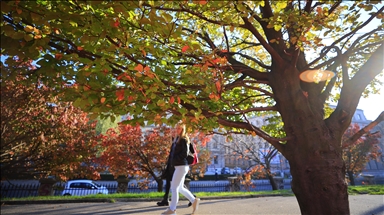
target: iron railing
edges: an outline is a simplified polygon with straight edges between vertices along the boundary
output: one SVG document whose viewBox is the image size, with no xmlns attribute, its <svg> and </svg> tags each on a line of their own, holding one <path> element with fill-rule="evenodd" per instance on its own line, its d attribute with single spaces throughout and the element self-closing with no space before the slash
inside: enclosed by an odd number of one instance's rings
<svg viewBox="0 0 384 215">
<path fill-rule="evenodd" d="M 36 184 L 19 184 L 1 183 L 1 187 L 0 198 L 18 198 L 32 196 L 38 196 L 38 191 L 40 184 L 34 183 Z M 193 193 L 198 192 L 223 192 L 230 191 L 230 185 L 228 181 L 219 181 L 215 182 L 189 182 L 189 188 Z M 142 193 L 157 192 L 158 188 L 157 183 L 151 183 L 147 185 L 146 189 L 141 188 L 135 183 L 128 183 L 127 193 Z M 272 190 L 271 185 L 266 181 L 261 181 L 254 183 L 250 186 L 240 185 L 240 191 L 253 191 L 268 190 Z M 107 188 L 109 194 L 117 193 L 118 188 L 118 183 L 109 183 L 97 182 L 101 185 Z M 54 195 L 56 196 L 63 195 L 63 184 L 54 184 Z M 88 189 L 83 191 L 80 189 L 75 191 L 81 195 L 89 193 Z M 286 180 L 284 187 L 286 189 L 290 189 L 290 180 Z M 165 183 L 163 189 L 165 191 Z"/>
</svg>

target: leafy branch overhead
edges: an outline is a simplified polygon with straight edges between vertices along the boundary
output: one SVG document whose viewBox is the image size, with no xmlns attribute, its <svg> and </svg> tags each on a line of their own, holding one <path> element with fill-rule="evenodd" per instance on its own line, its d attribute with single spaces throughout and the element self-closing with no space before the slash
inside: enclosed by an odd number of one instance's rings
<svg viewBox="0 0 384 215">
<path fill-rule="evenodd" d="M 18 62 L 8 58 L 6 64 L 13 67 L 30 58 L 37 60 L 38 69 L 29 72 L 51 87 L 63 87 L 63 83 L 71 86 L 66 94 L 68 98 L 76 99 L 75 105 L 93 113 L 112 112 L 119 114 L 131 113 L 135 121 L 143 123 L 144 118 L 164 120 L 166 115 L 172 114 L 172 121 L 188 117 L 193 124 L 205 123 L 214 127 L 218 121 L 222 125 L 251 130 L 249 126 L 238 122 L 245 114 L 279 110 L 270 81 L 273 62 L 278 62 L 280 69 L 272 76 L 281 77 L 285 67 L 297 66 L 296 76 L 306 68 L 331 67 L 336 71 L 342 60 L 346 60 L 357 53 L 363 54 L 381 43 L 380 28 L 363 35 L 353 43 L 349 43 L 350 38 L 370 22 L 359 23 L 354 13 L 344 14 L 341 9 L 366 10 L 373 6 L 360 3 L 344 6 L 321 3 L 303 5 L 293 2 L 279 2 L 271 4 L 263 1 L 247 2 L 218 1 L 206 3 L 170 2 L 157 1 L 141 2 L 132 1 L 118 2 L 61 2 L 41 1 L 25 3 L 16 1 L 14 2 L 2 2 L 2 6 L 6 55 L 17 56 Z M 310 100 L 326 99 L 327 90 L 323 91 L 324 83 L 315 86 L 302 84 Z M 345 89 L 350 85 L 366 85 L 363 74 L 345 83 Z M 349 28 L 350 32 L 338 38 L 329 46 L 325 46 L 326 41 L 322 37 L 336 36 Z M 320 56 L 310 60 L 304 55 L 306 47 L 317 50 Z M 342 50 L 337 56 L 328 57 L 334 46 L 348 48 L 348 51 Z M 379 18 L 384 8 L 380 8 L 367 19 Z M 343 29 L 336 24 L 339 17 L 345 17 Z M 257 135 L 268 136 L 261 131 L 256 130 Z M 12 41 L 18 41 L 16 46 L 8 47 L 6 44 L 16 44 Z M 42 77 L 38 74 L 49 74 Z M 260 5 L 263 9 L 258 11 Z M 358 23 L 359 27 L 354 27 Z"/>
<path fill-rule="evenodd" d="M 53 90 L 56 95 L 89 113 L 93 119 L 101 115 L 130 115 L 127 124 L 174 124 L 181 119 L 194 129 L 219 132 L 248 133 L 256 135 L 270 143 L 289 161 L 293 178 L 292 187 L 303 214 L 349 214 L 348 200 L 344 178 L 345 172 L 342 157 L 342 136 L 350 123 L 361 96 L 377 93 L 381 83 L 376 79 L 383 75 L 383 5 L 376 1 L 142 1 L 1 1 L 2 19 L 2 54 L 6 58 L 2 65 L 2 79 L 14 80 L 17 74 L 26 76 L 26 82 L 42 84 Z M 333 79 L 315 82 L 305 82 L 299 78 L 307 70 L 328 70 L 335 74 Z M 254 116 L 277 116 L 278 131 L 250 124 L 248 119 Z M 324 115 L 328 103 L 338 103 L 330 115 Z"/>
</svg>

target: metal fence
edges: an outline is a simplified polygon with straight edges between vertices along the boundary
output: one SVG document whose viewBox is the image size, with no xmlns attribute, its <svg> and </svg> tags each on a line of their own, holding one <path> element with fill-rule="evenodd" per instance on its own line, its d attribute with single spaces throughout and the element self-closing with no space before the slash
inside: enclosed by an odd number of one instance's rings
<svg viewBox="0 0 384 215">
<path fill-rule="evenodd" d="M 32 196 L 38 196 L 39 183 L 27 183 L 19 184 L 3 183 L 2 181 L 1 186 L 0 198 L 16 198 Z M 225 192 L 230 191 L 230 181 L 191 181 L 189 184 L 189 188 L 192 193 L 203 192 Z M 272 187 L 268 180 L 253 180 L 251 184 L 247 186 L 242 183 L 240 186 L 240 191 L 265 191 L 272 190 Z M 142 193 L 157 192 L 157 183 L 152 183 L 148 184 L 146 189 L 141 188 L 137 183 L 128 183 L 127 193 Z M 98 181 L 98 185 L 99 184 L 107 188 L 109 194 L 117 193 L 118 188 L 117 182 L 106 182 Z M 58 196 L 62 195 L 63 188 L 63 184 L 56 183 L 54 187 L 54 195 Z M 290 179 L 284 179 L 282 185 L 281 183 L 279 189 L 291 189 Z M 382 181 L 377 181 L 376 183 L 377 185 L 382 183 L 377 183 Z M 163 190 L 165 190 L 165 182 L 164 184 Z M 361 185 L 361 183 L 357 183 L 357 185 Z"/>
<path fill-rule="evenodd" d="M 1 198 L 16 198 L 32 196 L 38 196 L 38 189 L 40 185 L 41 184 L 25 184 L 19 185 L 3 184 L 2 182 L 1 187 Z"/>
<path fill-rule="evenodd" d="M 38 191 L 40 184 L 19 184 L 1 183 L 1 191 L 0 198 L 16 198 L 32 196 L 38 196 Z M 230 190 L 230 183 L 227 181 L 218 181 L 214 182 L 210 181 L 193 181 L 189 183 L 189 188 L 191 192 L 226 192 Z M 266 180 L 261 180 L 259 181 L 255 181 L 249 186 L 240 185 L 240 191 L 251 191 L 272 190 L 270 183 Z M 152 183 L 148 184 L 146 189 L 141 188 L 135 183 L 128 183 L 127 193 L 142 193 L 157 192 L 158 188 L 157 183 Z M 108 189 L 108 193 L 111 194 L 116 193 L 118 188 L 118 183 L 107 183 L 97 182 L 101 185 L 104 186 Z M 54 187 L 54 195 L 57 196 L 62 195 L 63 184 L 56 184 Z M 284 185 L 284 189 L 290 189 L 290 180 L 285 180 Z M 163 189 L 165 191 L 165 183 Z"/>
</svg>

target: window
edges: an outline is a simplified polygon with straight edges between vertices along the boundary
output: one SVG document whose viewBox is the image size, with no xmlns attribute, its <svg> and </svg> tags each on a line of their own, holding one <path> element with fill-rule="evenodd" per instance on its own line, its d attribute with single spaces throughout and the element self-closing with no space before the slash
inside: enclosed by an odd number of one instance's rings
<svg viewBox="0 0 384 215">
<path fill-rule="evenodd" d="M 214 157 L 214 164 L 218 164 L 218 156 L 216 154 Z"/>
<path fill-rule="evenodd" d="M 72 183 L 71 185 L 70 183 L 70 188 L 81 188 L 81 184 L 79 183 Z"/>
<path fill-rule="evenodd" d="M 216 148 L 214 149 L 218 148 L 218 143 L 215 141 L 213 144 L 213 148 Z"/>
</svg>

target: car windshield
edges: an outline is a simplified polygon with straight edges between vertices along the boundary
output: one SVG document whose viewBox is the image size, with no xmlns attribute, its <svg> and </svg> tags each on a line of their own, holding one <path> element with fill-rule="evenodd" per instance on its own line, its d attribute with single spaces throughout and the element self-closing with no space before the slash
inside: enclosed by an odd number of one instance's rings
<svg viewBox="0 0 384 215">
<path fill-rule="evenodd" d="M 100 187 L 102 186 L 96 183 L 97 182 L 93 182 L 91 183 L 98 187 Z"/>
</svg>

